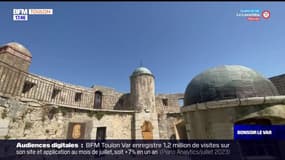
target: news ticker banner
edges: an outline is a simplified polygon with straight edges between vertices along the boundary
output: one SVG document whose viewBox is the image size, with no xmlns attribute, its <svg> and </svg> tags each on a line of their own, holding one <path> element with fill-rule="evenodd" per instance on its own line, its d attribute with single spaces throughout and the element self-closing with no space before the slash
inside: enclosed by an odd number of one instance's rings
<svg viewBox="0 0 285 160">
<path fill-rule="evenodd" d="M 163 159 L 169 159 L 182 160 L 186 159 L 199 160 L 241 160 L 246 157 L 255 156 L 270 156 L 279 159 L 284 159 L 285 157 L 281 152 L 285 147 L 285 141 L 245 141 L 215 140 L 189 140 L 185 141 L 151 140 L 146 141 L 138 140 L 107 140 L 103 141 L 89 140 L 0 140 L 0 159 L 3 160 L 7 159 L 9 160 L 18 159 L 25 160 L 23 159 L 32 160 L 48 159 L 55 160 L 69 160 L 78 159 L 82 160 L 101 159 Z"/>
<path fill-rule="evenodd" d="M 285 140 L 285 125 L 235 125 L 234 128 L 234 139 L 237 140 Z"/>
</svg>

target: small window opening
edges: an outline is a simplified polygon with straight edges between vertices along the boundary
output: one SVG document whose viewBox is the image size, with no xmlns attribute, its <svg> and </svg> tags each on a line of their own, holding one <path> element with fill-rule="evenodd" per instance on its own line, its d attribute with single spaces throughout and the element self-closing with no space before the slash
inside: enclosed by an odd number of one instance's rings
<svg viewBox="0 0 285 160">
<path fill-rule="evenodd" d="M 23 88 L 22 93 L 26 93 L 31 90 L 31 87 L 32 89 L 35 85 L 35 83 L 29 81 L 25 81 Z"/>
<path fill-rule="evenodd" d="M 53 99 L 62 91 L 59 89 L 53 89 L 52 95 L 52 99 Z"/>
<path fill-rule="evenodd" d="M 162 102 L 164 106 L 168 106 L 168 99 L 162 99 Z"/>
<path fill-rule="evenodd" d="M 98 91 L 95 92 L 94 104 L 94 108 L 97 109 L 101 109 L 102 107 L 102 92 Z"/>
<path fill-rule="evenodd" d="M 75 102 L 81 101 L 82 93 L 77 92 L 75 95 Z"/>
</svg>

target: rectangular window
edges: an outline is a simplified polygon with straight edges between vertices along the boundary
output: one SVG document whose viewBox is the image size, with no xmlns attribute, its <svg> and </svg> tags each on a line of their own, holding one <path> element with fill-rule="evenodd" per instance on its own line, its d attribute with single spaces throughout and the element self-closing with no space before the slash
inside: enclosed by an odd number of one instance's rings
<svg viewBox="0 0 285 160">
<path fill-rule="evenodd" d="M 29 81 L 25 81 L 22 91 L 22 93 L 26 93 L 31 90 L 31 88 L 35 86 L 35 83 Z"/>
<path fill-rule="evenodd" d="M 106 127 L 98 127 L 97 130 L 96 135 L 96 139 L 99 140 L 105 140 L 106 138 Z"/>
<path fill-rule="evenodd" d="M 101 109 L 102 107 L 102 92 L 98 91 L 95 92 L 94 103 L 94 108 L 97 109 Z"/>
<path fill-rule="evenodd" d="M 53 99 L 59 94 L 61 90 L 59 89 L 55 89 L 54 87 L 52 94 L 52 99 Z"/>
<path fill-rule="evenodd" d="M 82 93 L 77 92 L 76 94 L 75 92 L 75 102 L 81 101 Z"/>
<path fill-rule="evenodd" d="M 162 102 L 164 106 L 168 106 L 168 99 L 162 99 Z"/>
</svg>

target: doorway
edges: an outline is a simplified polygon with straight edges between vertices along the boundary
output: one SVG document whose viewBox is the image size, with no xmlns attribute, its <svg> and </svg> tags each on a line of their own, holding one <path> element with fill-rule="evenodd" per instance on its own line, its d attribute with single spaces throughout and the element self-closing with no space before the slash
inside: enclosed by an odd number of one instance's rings
<svg viewBox="0 0 285 160">
<path fill-rule="evenodd" d="M 152 122 L 146 121 L 145 121 L 142 126 L 141 128 L 142 130 L 142 136 L 144 140 L 152 140 L 153 138 L 153 127 L 151 123 Z"/>
<path fill-rule="evenodd" d="M 96 139 L 99 140 L 105 140 L 106 138 L 106 127 L 98 127 L 97 130 L 96 135 Z"/>
</svg>

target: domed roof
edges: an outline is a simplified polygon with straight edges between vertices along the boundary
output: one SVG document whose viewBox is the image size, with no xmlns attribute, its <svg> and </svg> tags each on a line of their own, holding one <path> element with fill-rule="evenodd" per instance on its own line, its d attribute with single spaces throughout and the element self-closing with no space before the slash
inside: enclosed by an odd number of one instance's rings
<svg viewBox="0 0 285 160">
<path fill-rule="evenodd" d="M 9 43 L 8 43 L 4 46 L 8 46 L 18 51 L 19 51 L 27 56 L 31 57 L 32 56 L 30 51 L 25 47 L 21 44 L 16 42 L 11 42 Z"/>
<path fill-rule="evenodd" d="M 235 65 L 226 65 L 213 68 L 205 71 L 195 77 L 188 85 L 185 92 L 184 99 L 184 106 L 208 101 L 229 99 L 238 98 L 255 97 L 272 96 L 279 95 L 278 91 L 271 81 L 265 78 L 261 75 L 255 71 L 249 68 L 243 66 Z"/>
<path fill-rule="evenodd" d="M 137 68 L 136 68 L 132 74 L 132 76 L 142 75 L 143 74 L 153 75 L 149 69 L 144 67 L 139 67 Z"/>
</svg>

